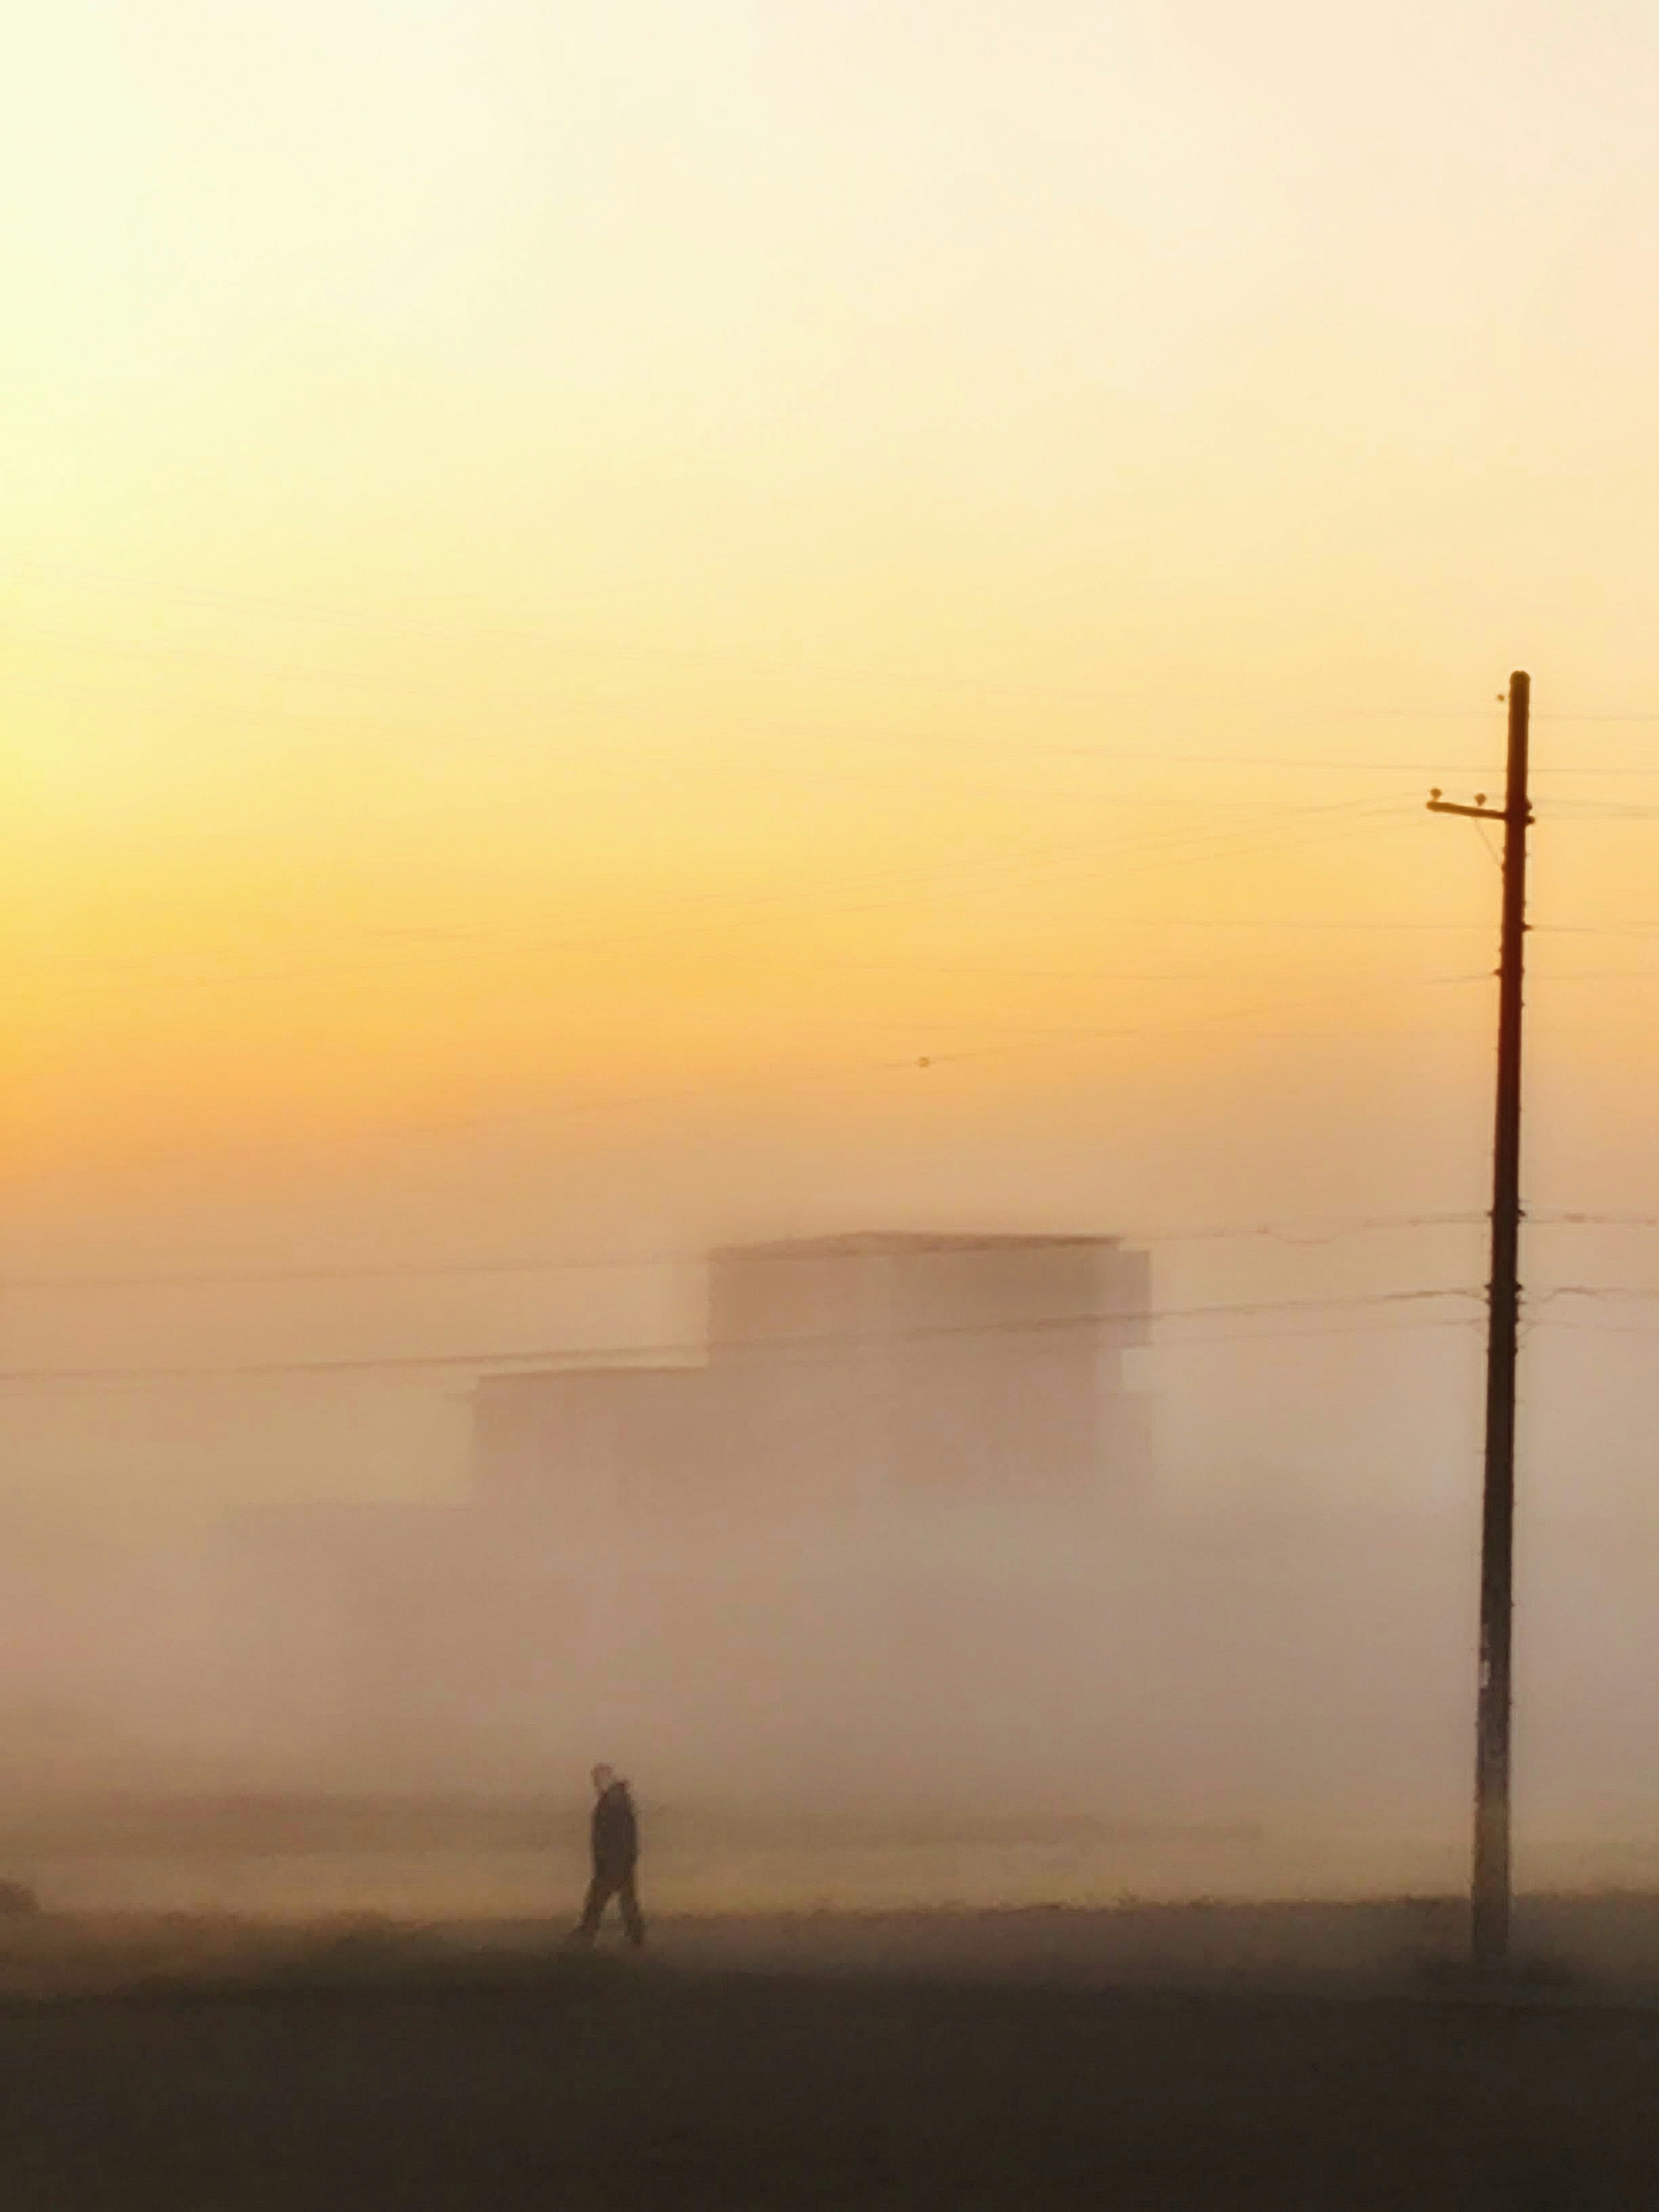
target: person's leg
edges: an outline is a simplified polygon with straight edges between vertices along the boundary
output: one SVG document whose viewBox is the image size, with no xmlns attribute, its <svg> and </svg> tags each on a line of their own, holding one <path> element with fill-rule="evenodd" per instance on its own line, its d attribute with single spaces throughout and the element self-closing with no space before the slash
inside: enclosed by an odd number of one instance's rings
<svg viewBox="0 0 1659 2212">
<path fill-rule="evenodd" d="M 620 1881 L 617 1891 L 622 1917 L 629 1942 L 636 1948 L 643 1945 L 645 1936 L 644 1923 L 638 1899 L 635 1870 L 630 1869 Z"/>
<path fill-rule="evenodd" d="M 581 1917 L 574 1933 L 581 1940 L 591 1942 L 596 1936 L 613 1886 L 596 1871 L 588 1887 Z"/>
</svg>

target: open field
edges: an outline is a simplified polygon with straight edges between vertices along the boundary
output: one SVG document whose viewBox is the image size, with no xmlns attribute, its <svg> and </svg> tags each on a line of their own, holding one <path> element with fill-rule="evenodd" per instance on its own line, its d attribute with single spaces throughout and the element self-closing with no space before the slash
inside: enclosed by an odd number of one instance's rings
<svg viewBox="0 0 1659 2212">
<path fill-rule="evenodd" d="M 350 2205 L 398 2212 L 648 2208 L 1115 2207 L 1315 2212 L 1595 2212 L 1659 2203 L 1659 1899 L 1532 1900 L 1522 1942 L 1540 1966 L 1503 1991 L 1471 1990 L 1449 1966 L 1460 1931 L 1455 1905 L 1161 1907 L 1103 1912 L 769 1917 L 666 1920 L 647 1958 L 566 1955 L 550 1924 L 264 1923 L 139 1917 L 9 1923 L 0 1938 L 0 2202 L 13 2212 L 260 2212 Z"/>
<path fill-rule="evenodd" d="M 644 1803 L 649 1896 L 658 1911 L 701 1917 L 754 1913 L 989 1911 L 1012 1906 L 1101 1909 L 1133 1902 L 1424 1899 L 1427 1907 L 1468 1881 L 1467 1818 L 1462 1800 L 1409 1808 L 1392 1802 L 1336 1808 L 1244 1802 L 1208 1811 L 1170 1806 L 1135 1819 L 1014 1806 L 898 1800 L 814 1803 L 657 1801 Z M 52 1911 L 78 1917 L 142 1913 L 297 1920 L 348 1913 L 384 1913 L 408 1922 L 544 1918 L 572 1910 L 586 1879 L 586 1800 L 106 1794 L 33 1798 L 0 1791 L 0 1876 L 29 1883 Z M 1520 1879 L 1535 1892 L 1659 1893 L 1659 1804 L 1640 1798 L 1553 1823 L 1529 1816 Z"/>
<path fill-rule="evenodd" d="M 1457 1898 L 1411 1898 L 1353 1902 L 1139 1904 L 1098 1910 L 1054 1908 L 867 1912 L 818 1911 L 652 1915 L 649 1964 L 653 1971 L 1104 1990 L 1144 1989 L 1382 1997 L 1457 1993 L 1467 1944 L 1467 1906 Z M 145 1995 L 234 1988 L 518 1984 L 568 1969 L 569 1915 L 413 1922 L 379 1914 L 339 1914 L 307 1919 L 128 1912 L 0 1918 L 0 2001 Z M 1522 1898 L 1516 1918 L 1516 1984 L 1523 1993 L 1581 2006 L 1659 2003 L 1659 1896 Z M 601 1942 L 600 1960 L 620 1936 L 614 1925 Z"/>
<path fill-rule="evenodd" d="M 403 1808 L 247 1802 L 9 1812 L 6 1870 L 40 1878 L 44 1912 L 0 1917 L 0 2204 L 8 2212 L 273 2212 L 338 2205 L 409 2212 L 655 2207 L 1118 2207 L 1570 2212 L 1659 2204 L 1659 1890 L 1525 1896 L 1517 1907 L 1517 1975 L 1503 1990 L 1473 1988 L 1461 1971 L 1467 1912 L 1453 1893 L 1249 1896 L 1269 1864 L 1294 1875 L 1275 1837 L 1250 1831 L 844 1820 L 839 1825 L 684 1813 L 655 1827 L 648 1955 L 572 1956 L 563 1942 L 582 1875 L 580 1808 Z M 933 1887 L 950 1902 L 920 1911 L 903 1901 Z M 1144 1869 L 1167 1893 L 1122 1893 Z M 1232 1890 L 1193 1894 L 1207 1872 Z M 820 1910 L 776 1904 L 822 1893 Z"/>
<path fill-rule="evenodd" d="M 1267 1993 L 1243 1977 L 1207 1991 L 1039 1986 L 1012 1978 L 766 1973 L 507 1954 L 441 1962 L 359 1938 L 355 1947 L 265 1960 L 185 1985 L 0 2006 L 0 2201 L 19 2212 L 281 2212 L 338 2206 L 395 2212 L 732 2208 L 1081 2207 L 1279 2212 L 1628 2212 L 1659 2201 L 1659 2011 L 1632 2004 Z"/>
</svg>

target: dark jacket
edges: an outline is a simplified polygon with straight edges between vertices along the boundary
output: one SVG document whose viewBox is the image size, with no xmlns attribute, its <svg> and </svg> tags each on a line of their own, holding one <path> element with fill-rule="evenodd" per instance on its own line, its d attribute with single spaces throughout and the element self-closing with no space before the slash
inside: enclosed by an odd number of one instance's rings
<svg viewBox="0 0 1659 2212">
<path fill-rule="evenodd" d="M 639 1855 L 638 1823 L 627 1783 L 618 1781 L 610 1785 L 596 1801 L 592 1818 L 592 1844 L 593 1868 L 597 1874 L 618 1875 L 633 1871 Z"/>
</svg>

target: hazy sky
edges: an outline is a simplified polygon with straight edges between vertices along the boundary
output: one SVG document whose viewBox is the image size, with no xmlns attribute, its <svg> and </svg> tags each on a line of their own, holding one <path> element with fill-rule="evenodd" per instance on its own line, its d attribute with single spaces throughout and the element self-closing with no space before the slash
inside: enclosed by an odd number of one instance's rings
<svg viewBox="0 0 1659 2212">
<path fill-rule="evenodd" d="M 1649 1152 L 1658 973 L 1659 15 L 1645 5 L 1308 5 L 529 0 L 64 0 L 12 10 L 0 91 L 3 750 L 0 754 L 0 917 L 8 981 L 0 1139 L 17 1265 L 173 1264 L 680 1249 L 699 1234 L 884 1218 L 1127 1225 L 1482 1203 L 1495 876 L 1476 832 L 1423 815 L 1426 785 L 1496 789 L 1508 669 L 1530 666 L 1540 717 L 1534 1185 L 1558 1206 L 1659 1204 Z M 453 1289 L 332 1309 L 8 1310 L 15 1358 L 235 1352 L 469 1347 L 479 1331 L 624 1328 L 520 1285 L 458 1314 Z M 1479 1277 L 1474 1248 L 1389 1256 L 1382 1286 Z"/>
</svg>

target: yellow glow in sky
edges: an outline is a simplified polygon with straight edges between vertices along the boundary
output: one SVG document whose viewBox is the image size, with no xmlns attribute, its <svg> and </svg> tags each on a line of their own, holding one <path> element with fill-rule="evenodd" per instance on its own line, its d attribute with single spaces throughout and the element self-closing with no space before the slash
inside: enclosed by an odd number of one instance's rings
<svg viewBox="0 0 1659 2212">
<path fill-rule="evenodd" d="M 1508 669 L 1530 665 L 1540 712 L 1540 921 L 1654 921 L 1659 724 L 1584 717 L 1657 714 L 1659 20 L 1636 6 L 1176 4 L 483 0 L 70 0 L 20 13 L 0 102 L 4 483 L 0 893 L 10 1009 L 0 1122 L 10 1170 L 367 1133 L 489 1112 L 595 1115 L 704 1085 L 811 1087 L 927 1057 L 952 1085 L 1048 1092 L 1257 1030 L 1479 1030 L 1491 1008 L 1453 981 L 1490 964 L 1492 878 L 1479 843 L 1420 815 L 1426 785 L 1492 782 Z M 1540 968 L 1626 970 L 1539 1002 L 1590 1073 L 1650 1058 L 1639 941 L 1539 940 Z"/>
</svg>

